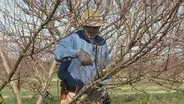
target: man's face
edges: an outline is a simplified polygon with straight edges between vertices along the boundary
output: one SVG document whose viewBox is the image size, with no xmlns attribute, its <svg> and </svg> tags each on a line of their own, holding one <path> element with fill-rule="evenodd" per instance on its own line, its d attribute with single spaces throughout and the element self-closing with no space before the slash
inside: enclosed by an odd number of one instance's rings
<svg viewBox="0 0 184 104">
<path fill-rule="evenodd" d="M 91 38 L 89 39 L 93 38 L 98 35 L 100 28 L 100 26 L 96 27 L 90 26 L 83 26 L 84 30 L 87 32 L 88 38 Z"/>
</svg>

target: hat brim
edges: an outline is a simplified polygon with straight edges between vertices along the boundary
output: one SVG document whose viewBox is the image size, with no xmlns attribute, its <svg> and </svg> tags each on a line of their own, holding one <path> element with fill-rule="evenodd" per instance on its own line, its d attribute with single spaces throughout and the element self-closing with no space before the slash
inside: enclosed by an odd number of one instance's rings
<svg viewBox="0 0 184 104">
<path fill-rule="evenodd" d="M 87 22 L 82 25 L 86 26 L 97 27 L 103 26 L 105 24 L 102 22 Z"/>
</svg>

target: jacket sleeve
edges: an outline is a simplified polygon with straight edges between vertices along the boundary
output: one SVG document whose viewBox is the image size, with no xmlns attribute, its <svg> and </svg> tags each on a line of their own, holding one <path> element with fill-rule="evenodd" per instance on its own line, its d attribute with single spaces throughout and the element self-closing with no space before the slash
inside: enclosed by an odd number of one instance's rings
<svg viewBox="0 0 184 104">
<path fill-rule="evenodd" d="M 106 68 L 109 63 L 110 63 L 109 52 L 108 47 L 106 42 L 105 47 L 105 66 Z M 110 76 L 107 76 L 101 83 L 99 87 L 103 87 L 107 86 L 107 85 L 110 80 Z M 107 90 L 102 90 L 101 93 L 101 97 L 102 97 L 107 94 L 108 94 Z M 104 67 L 104 69 L 105 69 L 105 68 Z"/>
<path fill-rule="evenodd" d="M 105 62 L 106 60 L 105 64 L 106 62 L 105 66 L 106 68 L 109 63 L 110 63 L 109 52 L 108 47 L 106 42 L 105 47 L 105 59 L 106 57 Z"/>
<path fill-rule="evenodd" d="M 54 54 L 56 55 L 54 56 L 56 61 L 59 62 L 61 62 L 63 58 L 77 57 L 76 56 L 76 54 L 77 50 L 73 48 L 75 47 L 74 46 L 75 42 L 72 36 L 72 34 L 70 35 L 65 38 L 61 39 L 58 45 L 55 50 Z"/>
</svg>

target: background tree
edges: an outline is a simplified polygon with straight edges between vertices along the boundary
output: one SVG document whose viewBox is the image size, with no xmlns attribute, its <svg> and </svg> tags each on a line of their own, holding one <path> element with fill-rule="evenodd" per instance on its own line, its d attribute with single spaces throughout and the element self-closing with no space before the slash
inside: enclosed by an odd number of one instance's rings
<svg viewBox="0 0 184 104">
<path fill-rule="evenodd" d="M 109 45 L 109 49 L 111 58 L 111 64 L 106 68 L 110 71 L 103 76 L 81 90 L 79 94 L 74 98 L 76 99 L 82 95 L 84 91 L 98 83 L 108 75 L 112 76 L 113 83 L 110 83 L 114 88 L 129 84 L 136 89 L 133 84 L 142 80 L 152 82 L 162 86 L 180 91 L 182 91 L 179 87 L 183 81 L 183 39 L 183 1 L 179 0 L 169 1 L 171 0 L 110 0 L 106 1 L 96 0 L 22 0 L 1 0 L 2 2 L 0 12 L 2 19 L 0 20 L 1 50 L 2 53 L 1 60 L 3 56 L 7 57 L 6 65 L 9 65 L 10 72 L 5 74 L 5 67 L 1 66 L 3 70 L 1 74 L 5 75 L 5 77 L 0 77 L 2 82 L 0 84 L 0 92 L 8 84 L 14 80 L 21 79 L 20 86 L 32 91 L 33 91 L 39 95 L 38 99 L 36 103 L 41 104 L 49 87 L 52 76 L 57 70 L 57 64 L 53 58 L 53 51 L 59 40 L 77 29 L 80 29 L 82 24 L 80 20 L 85 8 L 96 8 L 101 11 L 106 22 L 101 30 L 102 36 L 106 38 Z M 21 102 L 21 100 L 17 100 L 17 103 Z M 164 86 L 166 82 L 168 86 Z"/>
</svg>

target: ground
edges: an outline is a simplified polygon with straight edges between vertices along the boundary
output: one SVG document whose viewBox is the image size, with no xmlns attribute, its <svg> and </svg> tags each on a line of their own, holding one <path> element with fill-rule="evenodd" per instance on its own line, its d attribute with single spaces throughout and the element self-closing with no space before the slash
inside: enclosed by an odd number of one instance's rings
<svg viewBox="0 0 184 104">
<path fill-rule="evenodd" d="M 109 90 L 110 96 L 111 94 L 112 104 L 184 104 L 184 94 L 183 92 L 179 92 L 165 88 L 159 86 L 152 83 L 147 83 L 143 85 L 143 82 L 142 84 L 138 84 L 134 86 L 136 88 L 132 88 L 132 87 L 128 85 L 112 89 Z M 56 95 L 58 95 L 57 86 L 59 86 L 57 80 L 52 80 L 52 85 L 50 89 L 47 91 L 49 92 L 48 95 L 44 101 L 44 104 L 57 104 L 58 102 L 58 98 L 60 98 Z M 23 100 L 23 104 L 34 104 L 35 100 L 36 100 L 37 96 L 34 92 L 30 91 L 27 90 L 22 88 L 21 91 L 21 95 Z M 15 98 L 13 98 L 13 96 L 12 91 L 7 88 L 1 92 L 6 103 L 7 104 L 15 104 L 12 102 L 15 102 Z M 181 89 L 184 88 L 183 86 Z"/>
</svg>

